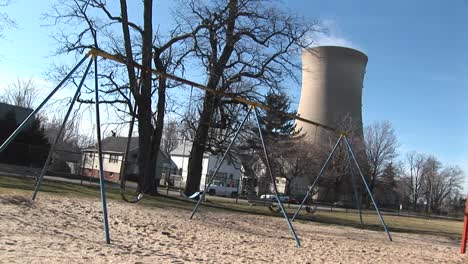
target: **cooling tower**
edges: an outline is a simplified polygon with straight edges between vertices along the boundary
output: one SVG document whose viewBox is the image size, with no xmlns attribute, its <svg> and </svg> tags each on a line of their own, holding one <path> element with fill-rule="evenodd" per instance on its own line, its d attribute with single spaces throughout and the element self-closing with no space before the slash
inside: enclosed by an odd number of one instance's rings
<svg viewBox="0 0 468 264">
<path fill-rule="evenodd" d="M 344 119 L 351 120 L 354 133 L 362 138 L 363 133 L 362 124 L 362 90 L 366 64 L 368 60 L 366 55 L 359 51 L 350 48 L 331 46 L 321 46 L 303 50 L 302 61 L 303 66 L 302 77 L 302 89 L 298 112 L 301 117 L 333 127 L 343 127 Z M 307 138 L 315 142 L 319 140 L 323 131 L 312 125 L 299 121 L 297 121 L 297 128 L 302 128 L 302 132 L 307 132 Z"/>
</svg>

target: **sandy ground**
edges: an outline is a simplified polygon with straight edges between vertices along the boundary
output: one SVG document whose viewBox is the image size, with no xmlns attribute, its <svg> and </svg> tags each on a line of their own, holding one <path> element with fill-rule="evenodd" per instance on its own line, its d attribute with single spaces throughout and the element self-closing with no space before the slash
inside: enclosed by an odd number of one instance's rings
<svg viewBox="0 0 468 264">
<path fill-rule="evenodd" d="M 438 263 L 468 263 L 468 256 L 459 255 L 458 241 L 452 241 L 444 237 L 398 233 L 393 233 L 394 242 L 389 242 L 384 233 L 352 228 L 311 223 L 294 223 L 303 246 L 298 249 L 292 239 L 284 219 L 262 216 L 224 212 L 209 212 L 204 207 L 194 220 L 188 220 L 189 211 L 176 209 L 168 210 L 153 208 L 113 201 L 109 201 L 109 217 L 112 242 L 109 246 L 105 242 L 99 201 L 90 199 L 62 198 L 41 193 L 39 202 L 31 203 L 26 196 L 11 194 L 0 194 L 0 263 L 7 263 L 263 263 Z"/>
</svg>

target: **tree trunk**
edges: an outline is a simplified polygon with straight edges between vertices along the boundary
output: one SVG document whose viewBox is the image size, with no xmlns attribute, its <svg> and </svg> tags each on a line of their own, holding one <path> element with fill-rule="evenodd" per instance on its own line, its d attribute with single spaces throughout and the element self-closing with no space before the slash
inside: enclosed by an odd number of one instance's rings
<svg viewBox="0 0 468 264">
<path fill-rule="evenodd" d="M 203 110 L 200 116 L 200 121 L 191 150 L 189 158 L 188 167 L 188 175 L 186 184 L 184 192 L 187 196 L 199 191 L 202 173 L 203 156 L 205 151 L 205 146 L 208 136 L 209 129 L 211 116 L 214 110 L 215 104 L 215 97 L 210 93 L 206 92 L 204 102 Z"/>
<path fill-rule="evenodd" d="M 155 127 L 153 133 L 151 144 L 151 159 L 152 169 L 151 173 L 153 173 L 153 180 L 155 178 L 154 173 L 156 172 L 157 162 L 159 151 L 163 132 L 165 111 L 165 105 L 166 83 L 166 78 L 160 77 L 159 80 L 158 92 L 157 115 Z M 158 182 L 155 180 L 153 189 L 155 194 L 157 194 L 157 190 Z M 158 66 L 155 67 L 159 70 L 164 70 Z M 156 63 L 156 65 L 161 65 L 157 63 Z M 150 171 L 147 172 L 150 173 Z"/>
<path fill-rule="evenodd" d="M 153 137 L 152 112 L 151 108 L 152 74 L 150 71 L 141 71 L 141 88 L 140 92 L 141 96 L 138 103 L 139 107 L 138 111 L 139 113 L 139 157 L 138 162 L 140 175 L 143 179 L 143 184 L 142 189 L 143 193 L 153 195 L 157 194 L 157 187 L 155 179 L 155 170 L 157 154 L 155 156 L 153 152 L 155 140 Z M 144 31 L 142 41 L 142 65 L 147 69 L 152 69 L 152 39 L 153 35 L 152 30 L 152 0 L 144 0 Z"/>
<path fill-rule="evenodd" d="M 150 105 L 146 104 L 141 104 L 138 110 L 139 118 L 138 126 L 139 130 L 139 148 L 138 165 L 140 177 L 141 190 L 140 191 L 146 194 L 155 195 L 156 193 L 156 184 L 154 175 L 155 171 L 155 162 L 153 162 L 152 153 L 152 135 L 153 127 L 151 123 L 151 109 Z"/>
<path fill-rule="evenodd" d="M 413 209 L 416 213 L 417 209 L 417 202 L 419 198 L 417 195 L 414 195 L 413 205 Z"/>
<path fill-rule="evenodd" d="M 377 174 L 377 173 L 375 170 L 372 172 L 370 185 L 369 187 L 371 194 L 373 194 L 375 186 Z"/>
</svg>

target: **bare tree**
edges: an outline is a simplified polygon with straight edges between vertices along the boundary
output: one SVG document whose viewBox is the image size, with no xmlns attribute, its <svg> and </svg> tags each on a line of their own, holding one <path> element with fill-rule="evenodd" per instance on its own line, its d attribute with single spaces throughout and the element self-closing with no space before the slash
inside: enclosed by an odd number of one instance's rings
<svg viewBox="0 0 468 264">
<path fill-rule="evenodd" d="M 370 185 L 369 187 L 372 193 L 378 179 L 382 174 L 383 170 L 387 164 L 393 161 L 397 156 L 396 150 L 398 146 L 397 138 L 396 138 L 394 130 L 389 121 L 380 121 L 382 122 L 377 122 L 365 127 L 365 142 L 366 152 L 370 174 Z"/>
<path fill-rule="evenodd" d="M 348 154 L 348 150 L 343 140 L 336 150 L 324 173 L 323 177 L 319 180 L 318 185 L 323 191 L 319 192 L 318 198 L 330 202 L 342 199 L 347 199 L 348 194 L 351 194 L 353 185 L 350 170 L 354 165 Z M 354 152 L 360 166 L 365 171 L 367 167 L 365 163 L 366 159 L 364 146 L 360 124 L 355 122 L 349 114 L 336 116 L 336 130 L 345 132 Z M 315 139 L 314 154 L 317 163 L 314 177 L 323 165 L 326 159 L 331 152 L 338 139 L 338 135 L 334 132 L 328 131 L 322 131 L 318 137 L 320 140 Z M 356 177 L 355 179 L 359 197 L 361 196 L 361 181 Z M 357 172 L 355 169 L 355 176 L 357 176 Z"/>
<path fill-rule="evenodd" d="M 434 156 L 428 156 L 425 160 L 423 165 L 424 181 L 424 195 L 426 208 L 425 209 L 427 213 L 431 213 L 433 206 L 433 201 L 434 195 L 433 197 L 435 183 L 439 176 L 440 170 L 442 167 L 442 163 Z"/>
<path fill-rule="evenodd" d="M 0 101 L 10 104 L 22 107 L 29 108 L 33 108 L 38 97 L 39 91 L 36 86 L 32 79 L 25 80 L 23 79 L 17 78 L 16 82 L 10 84 L 4 92 L 3 96 L 0 97 Z"/>
<path fill-rule="evenodd" d="M 77 162 L 82 161 L 81 148 L 88 147 L 91 145 L 86 143 L 87 137 L 79 133 L 79 121 L 76 115 L 73 115 L 66 123 L 55 146 L 50 165 L 49 170 L 65 171 L 66 173 L 70 169 L 66 162 Z M 44 132 L 50 144 L 56 139 L 63 123 L 63 119 L 55 117 L 49 120 L 45 120 L 44 125 Z"/>
<path fill-rule="evenodd" d="M 178 128 L 178 123 L 174 121 L 169 121 L 165 126 L 165 128 L 163 132 L 162 145 L 162 150 L 169 154 L 172 151 L 177 148 L 178 145 L 180 140 Z"/>
<path fill-rule="evenodd" d="M 239 0 L 216 0 L 209 3 L 194 1 L 190 2 L 187 16 L 183 16 L 188 25 L 193 28 L 204 24 L 203 30 L 194 35 L 194 44 L 195 56 L 206 72 L 206 86 L 212 89 L 245 97 L 251 97 L 255 95 L 254 90 L 237 90 L 238 84 L 251 82 L 253 87 L 261 87 L 265 90 L 278 89 L 281 82 L 287 78 L 294 77 L 294 72 L 300 65 L 292 59 L 293 54 L 299 54 L 301 48 L 307 45 L 304 41 L 306 34 L 316 29 L 316 24 L 306 24 L 298 18 L 277 9 L 271 1 Z M 199 112 L 199 118 L 188 164 L 188 178 L 184 193 L 191 194 L 199 190 L 201 175 L 203 153 L 207 150 L 206 145 L 210 129 L 210 124 L 214 113 L 224 105 L 231 102 L 211 93 L 205 93 Z"/>
<path fill-rule="evenodd" d="M 16 27 L 16 23 L 14 19 L 13 19 L 4 11 L 0 11 L 0 38 L 4 38 L 3 32 L 5 28 L 9 28 Z M 0 6 L 1 10 L 12 3 L 12 1 L 8 0 L 0 0 Z"/>
<path fill-rule="evenodd" d="M 440 213 L 441 206 L 442 206 L 444 201 L 452 195 L 461 191 L 462 190 L 461 186 L 464 180 L 464 172 L 457 166 L 450 166 L 443 169 L 433 183 L 433 192 L 431 200 L 432 202 L 432 209 Z"/>
<path fill-rule="evenodd" d="M 458 167 L 449 166 L 444 168 L 441 162 L 435 156 L 428 156 L 424 163 L 424 195 L 426 202 L 426 212 L 430 213 L 434 212 L 438 214 L 444 201 L 450 194 L 455 193 L 461 190 L 461 186 L 464 178 L 464 172 Z"/>
<path fill-rule="evenodd" d="M 418 199 L 419 200 L 423 193 L 424 174 L 424 170 L 425 156 L 422 154 L 417 153 L 413 151 L 408 153 L 406 157 L 406 170 L 404 175 L 409 191 L 409 200 L 413 207 L 413 210 L 417 210 Z"/>
<path fill-rule="evenodd" d="M 79 121 L 74 118 L 70 118 L 65 125 L 63 130 L 57 142 L 56 147 L 58 149 L 79 150 L 82 135 L 79 134 Z M 44 125 L 44 130 L 49 142 L 53 142 L 58 135 L 60 128 L 63 123 L 63 119 L 57 118 L 52 118 L 51 120 L 47 120 Z"/>
<path fill-rule="evenodd" d="M 74 30 L 60 28 L 56 38 L 60 46 L 57 53 L 80 53 L 89 48 L 100 49 L 127 61 L 129 65 L 123 65 L 111 62 L 101 62 L 101 71 L 99 75 L 102 81 L 100 89 L 103 98 L 101 102 L 110 104 L 114 107 L 124 116 L 135 116 L 137 121 L 139 141 L 138 165 L 140 176 L 140 186 L 143 192 L 149 194 L 156 194 L 155 170 L 157 155 L 160 147 L 165 115 L 166 95 L 167 89 L 177 85 L 166 78 L 161 76 L 153 76 L 150 70 L 155 69 L 164 73 L 183 73 L 183 60 L 189 53 L 183 43 L 204 26 L 195 27 L 192 31 L 182 33 L 178 26 L 164 35 L 153 30 L 153 0 L 144 0 L 141 11 L 141 24 L 134 21 L 130 21 L 128 17 L 127 0 L 120 0 L 119 12 L 114 12 L 115 8 L 103 0 L 65 0 L 54 6 L 47 16 L 58 27 L 64 24 L 75 26 Z M 83 103 L 93 103 L 92 99 L 83 98 L 83 93 L 79 101 Z M 131 64 L 139 63 L 145 70 L 137 71 Z M 93 92 L 89 88 L 87 92 Z"/>
<path fill-rule="evenodd" d="M 286 178 L 286 186 L 285 195 L 292 195 L 293 188 L 292 183 L 295 181 L 307 182 L 309 185 L 315 178 L 320 165 L 317 161 L 322 160 L 317 155 L 317 151 L 315 151 L 313 144 L 303 138 L 299 138 L 273 145 L 273 151 L 277 151 L 281 154 L 275 159 L 275 166 L 277 177 Z M 298 193 L 304 193 L 307 191 L 305 190 L 294 190 Z M 302 178 L 302 180 L 298 179 Z"/>
</svg>

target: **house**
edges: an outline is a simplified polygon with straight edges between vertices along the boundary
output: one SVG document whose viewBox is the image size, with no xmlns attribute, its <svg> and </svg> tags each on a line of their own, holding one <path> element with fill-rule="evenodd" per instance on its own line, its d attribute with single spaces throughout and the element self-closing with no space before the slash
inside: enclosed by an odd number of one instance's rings
<svg viewBox="0 0 468 264">
<path fill-rule="evenodd" d="M 240 193 L 245 195 L 249 197 L 255 196 L 259 196 L 265 194 L 270 194 L 274 193 L 274 189 L 271 183 L 271 178 L 266 166 L 264 162 L 259 156 L 264 154 L 253 150 L 246 153 L 240 155 L 240 160 L 242 161 L 243 167 L 242 180 Z M 277 189 L 279 193 L 286 194 L 286 179 L 279 177 L 275 177 Z"/>
<path fill-rule="evenodd" d="M 18 106 L 0 102 L 0 120 L 6 120 L 9 118 L 14 118 L 16 122 L 16 124 L 19 124 L 25 120 L 27 116 L 29 116 L 33 111 L 33 109 Z M 28 122 L 32 124 L 32 121 Z"/>
<path fill-rule="evenodd" d="M 102 150 L 104 177 L 106 180 L 115 181 L 120 181 L 122 169 L 124 169 L 124 173 L 132 178 L 136 178 L 138 174 L 138 166 L 137 162 L 138 154 L 138 137 L 131 137 L 130 146 L 125 169 L 123 164 L 126 147 L 128 141 L 128 137 L 113 137 L 104 138 L 101 143 Z M 83 157 L 81 169 L 82 176 L 94 177 L 98 178 L 99 164 L 98 155 L 96 147 L 92 146 L 83 150 Z M 167 171 L 169 173 L 177 171 L 177 167 L 174 162 L 170 159 L 169 155 L 160 150 L 159 150 L 158 154 L 155 177 L 160 180 Z"/>
<path fill-rule="evenodd" d="M 222 164 L 216 176 L 216 181 L 222 183 L 226 186 L 238 188 L 241 175 L 241 165 L 240 161 L 228 159 L 226 159 Z M 175 181 L 179 183 L 180 187 L 184 186 L 187 179 L 188 163 L 190 152 L 192 146 L 191 142 L 185 141 L 187 142 L 181 144 L 174 150 L 170 154 L 171 158 L 180 170 L 177 175 L 181 178 Z M 209 176 L 213 174 L 216 168 L 218 163 L 221 159 L 222 155 L 215 156 L 205 153 L 203 157 L 202 168 L 202 176 L 200 186 L 202 189 L 209 179 Z M 172 177 L 177 177 L 176 175 L 172 175 Z"/>
</svg>

